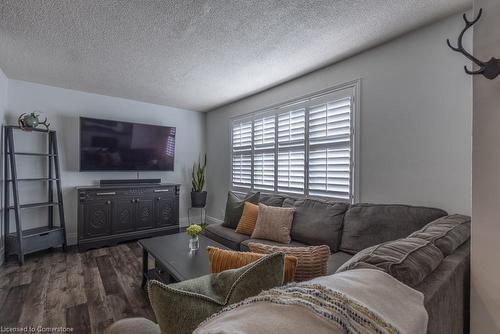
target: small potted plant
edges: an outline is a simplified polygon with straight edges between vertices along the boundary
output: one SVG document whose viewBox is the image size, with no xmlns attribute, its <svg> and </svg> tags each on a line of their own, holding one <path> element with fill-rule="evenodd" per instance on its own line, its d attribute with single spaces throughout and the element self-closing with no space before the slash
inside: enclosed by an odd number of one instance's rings
<svg viewBox="0 0 500 334">
<path fill-rule="evenodd" d="M 205 173 L 207 161 L 206 155 L 205 153 L 203 166 L 199 160 L 198 164 L 194 164 L 192 172 L 192 186 L 191 199 L 192 207 L 197 208 L 203 208 L 206 204 L 207 192 L 203 190 L 205 183 Z"/>
<path fill-rule="evenodd" d="M 203 229 L 200 225 L 196 224 L 191 224 L 193 225 L 188 226 L 186 230 L 186 233 L 190 236 L 189 247 L 191 251 L 195 251 L 199 249 L 199 240 L 198 236 L 202 233 Z"/>
</svg>

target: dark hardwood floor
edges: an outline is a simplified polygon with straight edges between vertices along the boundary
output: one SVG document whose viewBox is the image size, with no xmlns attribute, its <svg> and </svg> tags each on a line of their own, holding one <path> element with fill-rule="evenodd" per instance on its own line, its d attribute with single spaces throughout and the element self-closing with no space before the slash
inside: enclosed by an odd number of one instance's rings
<svg viewBox="0 0 500 334">
<path fill-rule="evenodd" d="M 75 249 L 70 249 L 65 252 L 58 250 L 30 255 L 26 257 L 26 265 L 18 267 L 15 258 L 10 258 L 7 263 L 0 267 L 0 325 L 4 327 L 23 327 L 27 326 L 47 328 L 60 327 L 74 328 L 72 333 L 102 333 L 110 324 L 119 319 L 129 317 L 145 317 L 154 321 L 154 315 L 149 305 L 146 292 L 141 288 L 142 258 L 142 249 L 133 242 L 112 247 L 98 249 L 80 253 Z"/>
</svg>

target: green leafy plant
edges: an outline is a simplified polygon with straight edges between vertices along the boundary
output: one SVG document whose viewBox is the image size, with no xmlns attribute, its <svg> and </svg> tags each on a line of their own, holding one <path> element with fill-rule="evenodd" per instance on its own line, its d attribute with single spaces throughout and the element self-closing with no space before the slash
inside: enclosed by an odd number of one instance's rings
<svg viewBox="0 0 500 334">
<path fill-rule="evenodd" d="M 195 237 L 202 233 L 203 229 L 200 225 L 196 224 L 191 224 L 193 225 L 188 226 L 186 230 L 186 233 L 191 237 Z"/>
<path fill-rule="evenodd" d="M 192 191 L 195 192 L 202 192 L 204 187 L 205 181 L 205 174 L 207 162 L 207 158 L 205 153 L 203 165 L 200 160 L 199 162 L 193 165 L 192 176 Z"/>
</svg>

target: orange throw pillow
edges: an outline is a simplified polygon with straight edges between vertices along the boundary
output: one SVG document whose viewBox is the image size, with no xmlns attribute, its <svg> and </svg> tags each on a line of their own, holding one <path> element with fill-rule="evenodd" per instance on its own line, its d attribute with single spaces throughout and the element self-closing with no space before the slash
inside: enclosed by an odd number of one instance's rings
<svg viewBox="0 0 500 334">
<path fill-rule="evenodd" d="M 207 249 L 212 273 L 218 273 L 227 270 L 240 268 L 267 255 L 247 252 L 241 252 L 228 250 L 224 250 L 219 248 L 208 246 Z M 285 260 L 284 283 L 288 283 L 293 281 L 298 261 L 296 257 L 286 255 Z"/>
<path fill-rule="evenodd" d="M 254 231 L 259 212 L 259 206 L 245 201 L 243 212 L 235 232 L 251 236 Z"/>
</svg>

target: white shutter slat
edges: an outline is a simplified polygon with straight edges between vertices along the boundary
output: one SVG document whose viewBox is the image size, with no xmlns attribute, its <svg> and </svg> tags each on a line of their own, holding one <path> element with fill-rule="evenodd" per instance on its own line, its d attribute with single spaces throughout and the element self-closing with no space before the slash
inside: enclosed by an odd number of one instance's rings
<svg viewBox="0 0 500 334">
<path fill-rule="evenodd" d="M 251 145 L 252 129 L 252 125 L 250 121 L 246 122 L 238 122 L 240 123 L 234 125 L 233 130 L 233 147 L 236 147 L 247 146 Z"/>
<path fill-rule="evenodd" d="M 249 189 L 251 188 L 252 177 L 251 172 L 251 160 L 252 132 L 252 122 L 249 120 L 243 120 L 241 121 L 233 122 L 232 135 L 232 185 L 233 187 Z"/>
<path fill-rule="evenodd" d="M 304 194 L 305 182 L 304 172 L 305 164 L 305 108 L 298 109 L 285 112 L 278 115 L 278 155 L 277 159 L 278 163 L 277 170 L 277 191 L 282 192 L 300 194 Z"/>
<path fill-rule="evenodd" d="M 266 149 L 274 148 L 275 140 L 275 116 L 273 115 L 259 118 L 254 120 L 254 144 L 255 148 L 268 148 Z"/>
<path fill-rule="evenodd" d="M 278 191 L 300 194 L 304 193 L 305 180 L 304 178 L 305 156 L 304 149 L 297 151 L 293 151 L 279 152 L 278 155 Z"/>
<path fill-rule="evenodd" d="M 278 142 L 281 143 L 298 140 L 304 140 L 305 130 L 305 108 L 300 109 L 278 114 Z"/>
<path fill-rule="evenodd" d="M 272 153 L 254 153 L 254 171 L 253 175 L 254 181 L 253 188 L 260 190 L 267 190 L 274 191 L 274 152 Z"/>
<path fill-rule="evenodd" d="M 309 195 L 314 196 L 324 196 L 333 197 L 341 199 L 350 199 L 351 191 L 351 131 L 351 101 L 349 97 L 338 101 L 330 102 L 312 107 L 309 111 L 309 121 L 308 128 L 309 132 L 308 181 Z"/>
<path fill-rule="evenodd" d="M 233 187 L 246 188 L 251 188 L 251 154 L 242 154 L 234 153 L 232 160 L 232 183 Z"/>
</svg>

